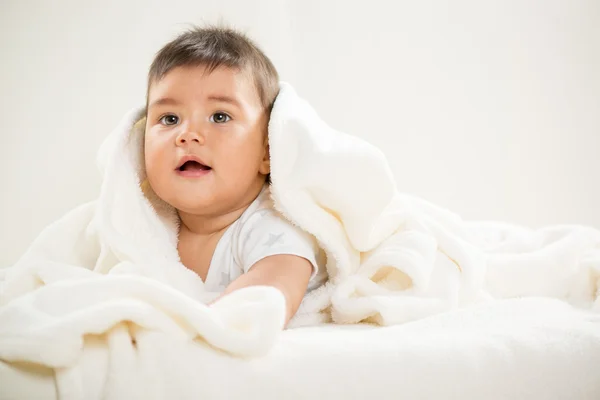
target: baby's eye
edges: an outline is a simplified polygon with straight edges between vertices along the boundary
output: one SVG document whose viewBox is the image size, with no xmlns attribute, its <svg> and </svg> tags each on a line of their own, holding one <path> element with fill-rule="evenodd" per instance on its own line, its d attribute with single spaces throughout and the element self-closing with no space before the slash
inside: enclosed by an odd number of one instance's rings
<svg viewBox="0 0 600 400">
<path fill-rule="evenodd" d="M 219 123 L 223 123 L 227 122 L 232 119 L 231 118 L 230 116 L 224 113 L 219 112 L 215 113 L 210 117 L 210 121 L 212 122 Z"/>
<path fill-rule="evenodd" d="M 172 114 L 169 114 L 162 117 L 161 116 L 160 122 L 164 125 L 168 126 L 175 125 L 179 122 L 179 118 L 176 116 Z"/>
</svg>

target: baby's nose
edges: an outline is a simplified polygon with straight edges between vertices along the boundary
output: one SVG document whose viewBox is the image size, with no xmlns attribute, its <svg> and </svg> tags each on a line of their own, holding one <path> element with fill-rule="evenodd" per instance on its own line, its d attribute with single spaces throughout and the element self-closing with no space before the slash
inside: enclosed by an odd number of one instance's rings
<svg viewBox="0 0 600 400">
<path fill-rule="evenodd" d="M 205 139 L 203 135 L 199 133 L 192 130 L 187 130 L 178 136 L 177 140 L 178 144 L 182 145 L 187 143 L 191 143 L 194 142 L 199 144 L 203 144 L 205 143 Z"/>
</svg>

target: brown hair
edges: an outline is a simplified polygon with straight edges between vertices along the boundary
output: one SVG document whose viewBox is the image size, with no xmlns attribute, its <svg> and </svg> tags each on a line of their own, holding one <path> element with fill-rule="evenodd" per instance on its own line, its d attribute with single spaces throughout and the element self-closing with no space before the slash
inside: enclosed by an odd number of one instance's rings
<svg viewBox="0 0 600 400">
<path fill-rule="evenodd" d="M 152 83 L 163 78 L 168 72 L 177 67 L 184 66 L 204 66 L 211 72 L 221 66 L 247 73 L 252 79 L 261 103 L 266 110 L 270 112 L 279 90 L 279 77 L 276 69 L 268 57 L 246 36 L 242 33 L 230 28 L 220 27 L 209 27 L 205 28 L 193 27 L 165 45 L 156 55 L 149 69 L 147 87 L 147 98 Z"/>
</svg>

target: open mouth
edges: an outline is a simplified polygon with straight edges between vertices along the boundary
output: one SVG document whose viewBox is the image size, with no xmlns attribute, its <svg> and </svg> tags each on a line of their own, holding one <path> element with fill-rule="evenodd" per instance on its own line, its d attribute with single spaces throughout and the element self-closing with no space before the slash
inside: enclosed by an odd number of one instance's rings
<svg viewBox="0 0 600 400">
<path fill-rule="evenodd" d="M 187 178 L 199 178 L 209 174 L 212 168 L 204 164 L 194 157 L 187 157 L 182 160 L 181 165 L 176 169 L 176 173 L 181 176 Z"/>
<path fill-rule="evenodd" d="M 177 170 L 181 172 L 194 172 L 207 171 L 211 170 L 211 167 L 205 165 L 193 160 L 189 160 L 189 161 L 184 162 Z"/>
</svg>

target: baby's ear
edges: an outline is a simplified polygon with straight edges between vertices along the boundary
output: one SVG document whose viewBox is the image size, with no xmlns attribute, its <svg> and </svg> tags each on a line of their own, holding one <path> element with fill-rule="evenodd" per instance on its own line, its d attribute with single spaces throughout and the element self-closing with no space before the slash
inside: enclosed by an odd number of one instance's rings
<svg viewBox="0 0 600 400">
<path fill-rule="evenodd" d="M 266 175 L 270 173 L 270 160 L 268 156 L 268 154 L 265 159 L 262 160 L 259 168 L 259 172 L 263 175 Z"/>
<path fill-rule="evenodd" d="M 266 140 L 264 155 L 259 167 L 259 172 L 264 175 L 266 175 L 270 173 L 270 151 L 268 143 Z"/>
</svg>

